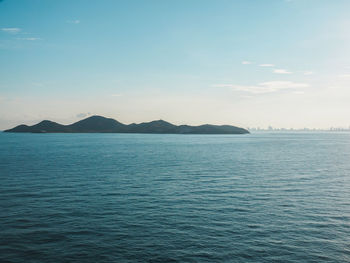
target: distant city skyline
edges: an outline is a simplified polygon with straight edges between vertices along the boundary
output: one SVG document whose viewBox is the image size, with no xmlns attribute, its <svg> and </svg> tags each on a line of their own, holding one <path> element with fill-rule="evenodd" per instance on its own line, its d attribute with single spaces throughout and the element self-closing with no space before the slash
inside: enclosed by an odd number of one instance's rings
<svg viewBox="0 0 350 263">
<path fill-rule="evenodd" d="M 350 126 L 348 127 L 338 127 L 320 128 L 310 128 L 306 127 L 302 128 L 294 128 L 276 127 L 269 126 L 267 127 L 248 127 L 246 128 L 250 131 L 346 131 L 346 132 L 350 131 Z"/>
<path fill-rule="evenodd" d="M 67 124 L 92 115 L 100 115 L 113 118 L 124 123 L 143 122 L 159 119 L 164 119 L 177 125 L 185 123 L 195 125 L 207 123 L 236 125 L 242 127 L 280 127 L 298 129 L 331 129 L 347 129 L 350 125 L 350 1 L 286 0 L 247 1 L 243 0 L 232 1 L 228 0 L 128 1 L 103 0 L 99 1 L 67 0 L 55 1 L 33 0 L 3 0 L 0 4 L 0 130 L 8 129 L 22 123 L 30 125 L 45 119 Z"/>
</svg>

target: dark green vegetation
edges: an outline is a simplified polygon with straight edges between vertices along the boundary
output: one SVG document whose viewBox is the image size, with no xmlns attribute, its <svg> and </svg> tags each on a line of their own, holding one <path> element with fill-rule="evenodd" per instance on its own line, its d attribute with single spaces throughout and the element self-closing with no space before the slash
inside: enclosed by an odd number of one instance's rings
<svg viewBox="0 0 350 263">
<path fill-rule="evenodd" d="M 113 119 L 100 116 L 93 116 L 69 125 L 62 125 L 51 121 L 45 120 L 33 126 L 21 125 L 5 131 L 6 132 L 20 132 L 43 133 L 143 133 L 176 134 L 245 134 L 250 132 L 245 129 L 228 125 L 211 125 L 207 124 L 199 126 L 195 126 L 183 125 L 177 126 L 165 121 L 161 120 L 138 124 L 135 123 L 128 125 L 123 124 Z"/>
</svg>

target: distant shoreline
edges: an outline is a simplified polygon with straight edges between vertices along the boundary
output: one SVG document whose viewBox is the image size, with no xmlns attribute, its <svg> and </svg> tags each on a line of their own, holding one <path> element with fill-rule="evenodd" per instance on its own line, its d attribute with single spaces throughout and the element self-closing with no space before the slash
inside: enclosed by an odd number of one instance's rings
<svg viewBox="0 0 350 263">
<path fill-rule="evenodd" d="M 113 119 L 100 116 L 92 116 L 69 125 L 64 125 L 47 120 L 42 121 L 36 125 L 28 126 L 23 124 L 2 132 L 29 133 L 120 133 L 133 134 L 131 133 L 140 134 L 249 134 L 250 132 L 246 129 L 239 127 L 228 125 L 214 125 L 206 124 L 198 126 L 182 125 L 178 126 L 162 120 L 141 123 L 137 124 L 133 123 L 128 125 L 119 122 Z"/>
</svg>

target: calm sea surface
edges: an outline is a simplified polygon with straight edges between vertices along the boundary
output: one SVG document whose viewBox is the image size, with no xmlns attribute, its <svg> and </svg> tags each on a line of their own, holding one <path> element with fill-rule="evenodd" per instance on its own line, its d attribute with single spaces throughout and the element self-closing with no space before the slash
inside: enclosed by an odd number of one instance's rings
<svg viewBox="0 0 350 263">
<path fill-rule="evenodd" d="M 259 133 L 248 135 L 152 135 L 130 134 L 12 134 L 0 133 L 0 262 L 346 262 L 350 262 L 350 133 Z"/>
</svg>

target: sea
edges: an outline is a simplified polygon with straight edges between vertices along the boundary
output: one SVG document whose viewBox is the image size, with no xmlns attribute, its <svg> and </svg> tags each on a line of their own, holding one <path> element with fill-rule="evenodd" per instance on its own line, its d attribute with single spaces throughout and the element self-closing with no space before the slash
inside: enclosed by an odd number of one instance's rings
<svg viewBox="0 0 350 263">
<path fill-rule="evenodd" d="M 245 135 L 183 135 L 151 134 L 36 134 L 0 133 L 0 262 L 189 262 L 350 262 L 350 132 L 257 132 Z"/>
</svg>

